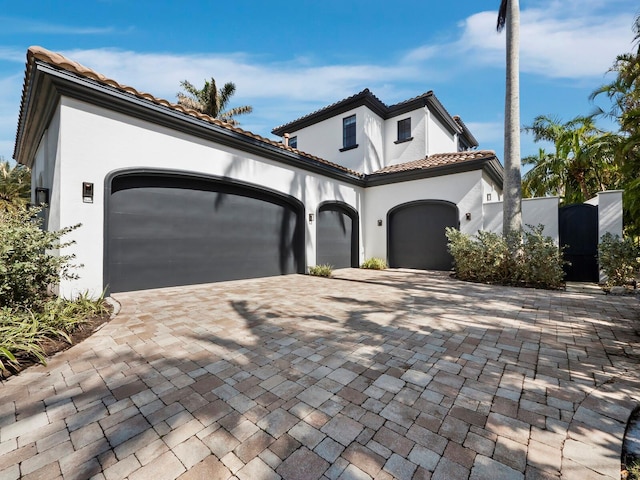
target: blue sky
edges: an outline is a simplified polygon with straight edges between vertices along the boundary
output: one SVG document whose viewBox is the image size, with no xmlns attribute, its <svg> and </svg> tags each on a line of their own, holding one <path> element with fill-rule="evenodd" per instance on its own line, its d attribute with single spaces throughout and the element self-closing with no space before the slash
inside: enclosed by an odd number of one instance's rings
<svg viewBox="0 0 640 480">
<path fill-rule="evenodd" d="M 503 159 L 504 59 L 504 34 L 495 33 L 498 0 L 463 0 L 455 3 L 432 0 L 364 0 L 282 1 L 236 0 L 232 2 L 196 1 L 28 1 L 0 0 L 0 157 L 12 158 L 27 47 L 34 44 L 61 53 L 115 80 L 174 102 L 183 78 L 199 86 L 212 75 L 219 84 L 233 80 L 238 88 L 231 105 L 251 104 L 255 113 L 239 118 L 242 128 L 271 138 L 270 129 L 367 88 L 389 105 L 432 90 L 452 115 L 460 115 L 480 142 L 480 148 L 494 150 Z M 589 93 L 612 77 L 604 75 L 618 54 L 632 50 L 632 22 L 640 10 L 637 0 L 521 0 L 521 115 L 524 126 L 541 113 L 567 120 L 595 109 L 588 99 Z M 522 156 L 535 154 L 539 147 L 526 134 L 522 140 Z"/>
</svg>

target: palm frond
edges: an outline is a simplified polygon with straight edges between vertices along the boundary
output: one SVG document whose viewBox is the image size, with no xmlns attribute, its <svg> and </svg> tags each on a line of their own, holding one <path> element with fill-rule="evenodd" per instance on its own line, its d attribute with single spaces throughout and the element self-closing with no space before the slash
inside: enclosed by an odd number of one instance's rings
<svg viewBox="0 0 640 480">
<path fill-rule="evenodd" d="M 206 114 L 224 121 L 232 125 L 236 125 L 239 123 L 233 118 L 234 116 L 253 112 L 251 106 L 242 106 L 226 110 L 226 106 L 235 92 L 236 86 L 231 82 L 225 83 L 222 88 L 218 89 L 214 78 L 212 76 L 210 80 L 206 80 L 202 89 L 198 89 L 189 82 L 185 80 L 179 83 L 185 91 L 177 93 L 178 104 L 183 106 Z"/>
<path fill-rule="evenodd" d="M 508 4 L 509 0 L 501 0 L 501 1 L 498 13 L 497 26 L 497 31 L 500 32 L 503 30 L 506 25 L 507 12 Z"/>
</svg>

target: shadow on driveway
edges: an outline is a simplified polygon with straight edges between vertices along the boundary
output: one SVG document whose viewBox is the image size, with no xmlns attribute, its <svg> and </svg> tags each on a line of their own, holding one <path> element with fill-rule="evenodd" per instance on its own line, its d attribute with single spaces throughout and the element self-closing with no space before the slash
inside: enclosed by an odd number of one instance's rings
<svg viewBox="0 0 640 480">
<path fill-rule="evenodd" d="M 638 403 L 639 308 L 637 299 L 462 283 L 438 272 L 345 270 L 328 279 L 300 275 L 116 294 L 123 307 L 117 317 L 91 338 L 52 359 L 47 367 L 32 368 L 0 385 L 0 477 L 129 478 L 332 478 L 534 478 L 619 477 L 620 451 L 627 417 Z"/>
</svg>

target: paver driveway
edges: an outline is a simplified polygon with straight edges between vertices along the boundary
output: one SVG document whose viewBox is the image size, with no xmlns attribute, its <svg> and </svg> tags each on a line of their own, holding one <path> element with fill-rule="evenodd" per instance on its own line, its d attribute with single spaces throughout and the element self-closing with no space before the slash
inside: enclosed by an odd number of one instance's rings
<svg viewBox="0 0 640 480">
<path fill-rule="evenodd" d="M 640 397 L 637 373 L 640 356 L 639 298 L 495 287 L 458 282 L 435 272 L 340 270 L 335 280 L 297 275 L 114 295 L 123 307 L 117 317 L 89 339 L 52 359 L 47 367 L 34 367 L 0 385 L 0 478 L 105 478 L 110 479 L 237 478 L 241 479 L 392 478 L 501 479 L 536 478 L 619 478 L 620 450 L 626 420 Z"/>
</svg>

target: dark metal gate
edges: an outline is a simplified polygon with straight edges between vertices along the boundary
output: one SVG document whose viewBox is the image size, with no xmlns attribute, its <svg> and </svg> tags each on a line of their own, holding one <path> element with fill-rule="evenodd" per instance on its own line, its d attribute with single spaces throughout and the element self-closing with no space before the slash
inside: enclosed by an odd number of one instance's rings
<svg viewBox="0 0 640 480">
<path fill-rule="evenodd" d="M 565 247 L 564 258 L 571 265 L 565 265 L 566 281 L 596 282 L 599 280 L 599 273 L 597 256 L 598 250 L 598 207 L 587 204 L 575 204 L 559 208 L 559 237 L 560 245 Z"/>
</svg>

